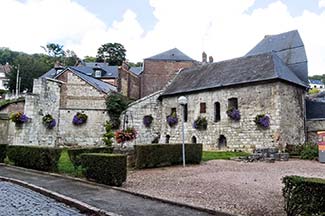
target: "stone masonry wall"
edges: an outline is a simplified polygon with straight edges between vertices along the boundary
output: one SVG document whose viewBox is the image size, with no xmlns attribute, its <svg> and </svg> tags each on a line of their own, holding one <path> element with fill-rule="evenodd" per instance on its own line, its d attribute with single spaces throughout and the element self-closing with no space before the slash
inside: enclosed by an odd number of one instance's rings
<svg viewBox="0 0 325 216">
<path fill-rule="evenodd" d="M 175 75 L 178 71 L 179 69 L 184 68 L 188 68 L 193 66 L 193 62 L 191 61 L 182 61 L 178 62 L 174 61 L 157 61 L 151 60 L 147 59 L 149 60 L 144 60 L 144 70 L 141 74 L 140 76 L 141 84 L 141 95 L 140 93 L 141 98 L 148 95 L 160 90 L 164 88 L 166 85 Z"/>
<path fill-rule="evenodd" d="M 10 120 L 9 119 L 9 115 L 6 113 L 0 113 L 0 144 L 8 144 L 8 132 Z"/>
<path fill-rule="evenodd" d="M 130 144 L 150 144 L 155 138 L 159 139 L 161 132 L 161 123 L 162 125 L 161 116 L 161 103 L 158 99 L 162 92 L 163 91 L 159 91 L 154 93 L 132 103 L 126 111 L 125 114 L 121 114 L 121 123 L 127 114 L 128 116 L 129 126 L 134 127 L 138 133 L 137 139 Z M 152 115 L 153 121 L 150 128 L 146 128 L 143 123 L 143 117 L 146 115 Z"/>
<path fill-rule="evenodd" d="M 25 114 L 30 118 L 28 122 L 18 126 L 11 121 L 9 127 L 9 143 L 16 145 L 24 145 L 28 144 L 35 145 L 46 145 L 53 146 L 56 144 L 57 132 L 57 126 L 52 129 L 47 129 L 42 123 L 42 117 L 47 114 L 51 114 L 58 122 L 59 116 L 59 109 L 60 89 L 61 83 L 56 81 L 49 80 L 43 79 L 34 80 L 33 95 L 27 95 L 25 99 Z"/>
<path fill-rule="evenodd" d="M 303 119 L 299 113 L 303 113 L 300 107 L 293 107 L 302 99 L 302 95 L 290 96 L 291 93 L 300 94 L 300 91 L 295 91 L 296 87 L 279 82 L 259 84 L 242 87 L 228 88 L 212 91 L 208 91 L 186 95 L 188 99 L 188 120 L 185 124 L 185 142 L 191 142 L 194 135 L 197 139 L 197 143 L 203 143 L 205 149 L 213 149 L 218 147 L 218 140 L 221 134 L 227 138 L 227 147 L 233 149 L 239 149 L 277 146 L 279 143 L 279 137 L 281 137 L 281 142 L 292 144 L 300 144 L 304 139 L 304 134 Z M 166 139 L 166 135 L 170 135 L 169 143 L 177 143 L 181 142 L 181 107 L 177 102 L 177 97 L 169 97 L 162 100 L 162 134 L 160 142 L 165 143 Z M 228 99 L 234 97 L 238 98 L 238 105 L 241 115 L 241 120 L 238 122 L 233 121 L 227 116 L 226 111 L 228 108 Z M 270 128 L 266 130 L 258 128 L 254 122 L 254 119 L 257 114 L 269 114 L 271 119 Z M 193 122 L 199 116 L 208 118 L 208 128 L 204 131 L 200 131 L 193 128 Z M 176 108 L 179 122 L 176 126 L 172 128 L 167 125 L 166 118 L 171 112 L 171 108 Z M 214 103 L 219 101 L 221 118 L 220 122 L 214 122 Z M 200 113 L 200 103 L 206 103 L 206 113 Z M 288 117 L 284 119 L 284 111 Z M 296 134 L 285 135 L 284 133 L 292 133 Z M 283 92 L 288 92 L 288 94 L 283 94 Z"/>
<path fill-rule="evenodd" d="M 308 120 L 306 124 L 307 130 L 307 140 L 308 142 L 317 143 L 318 141 L 318 137 L 317 132 L 320 131 L 325 131 L 325 119 L 316 119 L 314 120 Z"/>
</svg>

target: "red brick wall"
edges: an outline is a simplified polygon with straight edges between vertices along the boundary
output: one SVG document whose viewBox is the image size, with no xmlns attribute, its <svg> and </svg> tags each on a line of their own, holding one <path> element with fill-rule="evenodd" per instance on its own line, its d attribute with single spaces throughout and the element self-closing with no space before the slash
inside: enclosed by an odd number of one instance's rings
<svg viewBox="0 0 325 216">
<path fill-rule="evenodd" d="M 140 77 L 141 81 L 141 90 L 140 94 L 142 98 L 143 97 L 157 91 L 162 89 L 174 76 L 181 68 L 188 68 L 193 66 L 195 64 L 191 61 L 182 61 L 178 62 L 174 61 L 162 61 L 144 60 L 144 71 L 141 73 Z"/>
<path fill-rule="evenodd" d="M 132 99 L 139 99 L 140 87 L 140 81 L 139 77 L 138 77 L 132 73 L 122 68 L 120 68 L 119 71 L 118 88 L 118 92 Z"/>
</svg>

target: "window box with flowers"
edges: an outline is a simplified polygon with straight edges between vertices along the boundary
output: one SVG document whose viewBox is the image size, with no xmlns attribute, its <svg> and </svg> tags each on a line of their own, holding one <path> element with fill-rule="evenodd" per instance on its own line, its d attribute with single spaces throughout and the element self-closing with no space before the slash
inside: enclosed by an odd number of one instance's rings
<svg viewBox="0 0 325 216">
<path fill-rule="evenodd" d="M 143 124 L 144 124 L 146 128 L 150 128 L 151 125 L 153 121 L 153 119 L 152 115 L 147 115 L 143 117 Z"/>
<path fill-rule="evenodd" d="M 270 116 L 265 114 L 260 114 L 256 116 L 254 122 L 257 123 L 255 124 L 261 128 L 266 129 L 268 129 L 270 126 Z"/>
<path fill-rule="evenodd" d="M 167 122 L 170 127 L 171 127 L 175 126 L 178 122 L 178 120 L 176 112 L 172 112 L 171 114 L 167 116 Z"/>
<path fill-rule="evenodd" d="M 122 143 L 127 141 L 131 141 L 135 139 L 136 139 L 137 133 L 135 129 L 136 128 L 130 127 L 128 127 L 128 128 L 116 131 L 115 134 L 115 138 L 117 142 L 118 143 Z"/>
<path fill-rule="evenodd" d="M 43 116 L 42 120 L 43 124 L 47 127 L 45 128 L 51 129 L 55 127 L 56 125 L 56 121 L 53 117 L 52 115 L 48 114 L 44 116 Z"/>
<path fill-rule="evenodd" d="M 205 130 L 207 129 L 207 125 L 208 125 L 206 117 L 202 117 L 200 116 L 194 121 L 193 126 L 194 128 L 198 130 Z"/>
<path fill-rule="evenodd" d="M 231 109 L 228 109 L 226 113 L 227 113 L 228 117 L 235 121 L 239 121 L 241 117 L 240 112 L 238 109 L 234 108 L 229 108 Z"/>
<path fill-rule="evenodd" d="M 86 123 L 86 122 L 88 118 L 88 116 L 87 115 L 83 113 L 77 112 L 74 116 L 72 122 L 74 125 L 81 125 L 85 123 Z"/>
<path fill-rule="evenodd" d="M 22 124 L 27 122 L 29 119 L 24 113 L 20 112 L 15 112 L 17 113 L 12 113 L 10 116 L 10 120 L 12 121 L 17 125 L 22 125 Z"/>
</svg>

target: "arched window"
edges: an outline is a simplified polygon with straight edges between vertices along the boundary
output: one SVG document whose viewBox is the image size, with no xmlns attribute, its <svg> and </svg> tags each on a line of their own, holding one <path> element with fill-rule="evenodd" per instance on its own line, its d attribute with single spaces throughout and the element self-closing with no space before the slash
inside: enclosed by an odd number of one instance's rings
<svg viewBox="0 0 325 216">
<path fill-rule="evenodd" d="M 220 113 L 220 103 L 219 102 L 215 102 L 214 105 L 214 122 L 216 122 L 220 121 L 221 118 Z"/>
<path fill-rule="evenodd" d="M 165 143 L 168 144 L 169 144 L 170 136 L 171 135 L 166 135 L 166 138 Z"/>
<path fill-rule="evenodd" d="M 193 135 L 191 139 L 192 143 L 192 144 L 196 144 L 197 142 L 197 138 L 194 136 Z"/>
<path fill-rule="evenodd" d="M 224 135 L 220 135 L 218 139 L 218 148 L 221 149 L 227 147 L 227 140 L 225 136 Z"/>
</svg>

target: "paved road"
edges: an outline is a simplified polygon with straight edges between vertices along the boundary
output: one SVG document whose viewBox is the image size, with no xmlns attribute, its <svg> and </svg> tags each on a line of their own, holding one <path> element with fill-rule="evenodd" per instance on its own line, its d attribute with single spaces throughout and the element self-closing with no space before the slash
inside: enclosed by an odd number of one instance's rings
<svg viewBox="0 0 325 216">
<path fill-rule="evenodd" d="M 0 216 L 18 215 L 23 216 L 82 216 L 78 210 L 68 207 L 65 205 L 43 195 L 35 192 L 31 190 L 8 182 L 0 182 Z"/>
<path fill-rule="evenodd" d="M 50 190 L 81 201 L 88 204 L 101 209 L 118 214 L 128 216 L 140 215 L 147 216 L 147 215 L 154 216 L 187 216 L 191 215 L 200 216 L 207 216 L 211 214 L 189 208 L 160 202 L 155 200 L 147 199 L 134 195 L 116 190 L 80 182 L 69 179 L 53 176 L 35 173 L 13 168 L 12 167 L 0 166 L 0 176 L 12 178 L 24 181 L 31 184 Z"/>
</svg>

